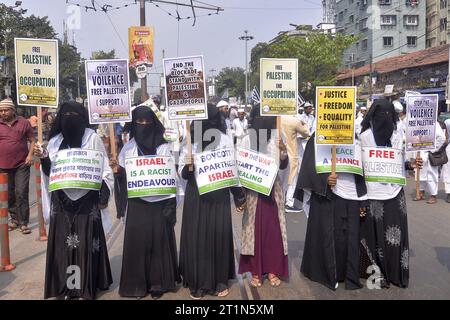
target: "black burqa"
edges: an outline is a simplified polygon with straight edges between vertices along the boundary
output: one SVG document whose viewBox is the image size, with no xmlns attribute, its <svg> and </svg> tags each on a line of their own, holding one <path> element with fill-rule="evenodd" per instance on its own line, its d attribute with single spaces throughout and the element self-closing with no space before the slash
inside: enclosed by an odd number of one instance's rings
<svg viewBox="0 0 450 320">
<path fill-rule="evenodd" d="M 110 192 L 104 181 L 100 191 L 90 191 L 77 200 L 71 200 L 64 191 L 60 190 L 51 193 L 51 211 L 47 250 L 46 271 L 44 291 L 44 298 L 63 296 L 74 298 L 95 299 L 97 290 L 107 290 L 112 283 L 112 278 L 105 237 L 99 204 L 108 204 Z M 89 123 L 86 110 L 81 104 L 74 102 L 62 104 L 50 132 L 50 139 L 62 132 L 63 138 L 59 150 L 70 148 L 80 148 L 82 144 L 82 138 Z M 51 161 L 47 158 L 42 160 L 43 171 L 48 176 L 50 171 Z M 73 266 L 79 267 L 81 277 L 79 288 L 73 280 L 75 270 Z M 67 282 L 73 284 L 68 286 Z"/>
<path fill-rule="evenodd" d="M 381 272 L 381 286 L 388 287 L 391 283 L 397 286 L 405 288 L 409 286 L 409 239 L 408 234 L 407 211 L 404 190 L 402 189 L 396 197 L 386 200 L 370 200 L 370 211 L 362 221 L 360 234 L 361 242 L 361 276 L 366 278 L 372 274 L 373 269 L 367 269 L 371 266 L 376 265 Z M 392 103 L 385 99 L 380 99 L 374 101 L 362 124 L 362 133 L 371 127 L 377 147 L 391 147 L 391 137 L 396 127 L 398 116 Z"/>
<path fill-rule="evenodd" d="M 182 169 L 182 176 L 187 182 L 183 211 L 180 247 L 180 273 L 183 279 L 183 286 L 188 287 L 192 295 L 201 296 L 208 294 L 215 294 L 229 288 L 228 280 L 235 278 L 235 269 L 230 197 L 230 192 L 234 197 L 235 206 L 240 206 L 246 201 L 241 187 L 227 188 L 205 194 L 200 197 L 193 170 L 189 172 L 188 165 Z M 217 129 L 221 134 L 225 134 L 225 129 L 218 110 L 215 106 L 208 104 L 208 120 L 202 121 L 202 133 L 209 129 Z M 215 139 L 208 141 L 195 141 L 196 136 L 192 129 L 192 140 L 198 146 L 202 145 L 203 149 L 219 143 L 221 136 L 217 134 Z M 201 148 L 192 150 L 197 153 Z M 233 145 L 230 140 L 230 148 Z M 192 128 L 197 128 L 194 124 Z"/>
<path fill-rule="evenodd" d="M 126 170 L 121 167 L 115 177 L 115 184 L 120 193 L 117 201 L 118 215 L 124 217 L 126 209 L 126 219 L 119 294 L 124 297 L 144 297 L 149 293 L 158 295 L 176 288 L 176 283 L 180 281 L 178 271 L 176 242 L 174 228 L 176 221 L 176 199 L 172 198 L 154 202 L 148 202 L 141 198 L 127 198 Z M 126 125 L 131 137 L 136 142 L 139 156 L 157 155 L 157 148 L 166 143 L 163 137 L 165 129 L 151 109 L 145 106 L 139 106 L 132 113 L 132 121 Z M 136 120 L 146 120 L 148 124 L 138 124 Z"/>
<path fill-rule="evenodd" d="M 359 226 L 360 222 L 359 211 L 360 207 L 367 205 L 361 201 L 343 199 L 333 193 L 327 182 L 330 173 L 317 174 L 315 166 L 315 134 L 313 134 L 306 146 L 298 179 L 296 196 L 302 200 L 304 189 L 311 190 L 310 207 L 305 242 L 300 272 L 310 279 L 326 286 L 335 291 L 337 282 L 345 282 L 346 289 L 356 289 L 361 288 L 359 277 Z M 363 177 L 354 174 L 357 194 L 359 198 L 367 193 L 366 186 Z"/>
</svg>

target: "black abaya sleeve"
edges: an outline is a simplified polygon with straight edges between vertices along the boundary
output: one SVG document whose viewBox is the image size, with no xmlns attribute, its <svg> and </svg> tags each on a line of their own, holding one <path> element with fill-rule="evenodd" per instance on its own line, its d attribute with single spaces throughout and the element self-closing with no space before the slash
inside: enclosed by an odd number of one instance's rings
<svg viewBox="0 0 450 320">
<path fill-rule="evenodd" d="M 115 188 L 114 186 L 115 199 L 117 214 L 117 218 L 120 219 L 120 218 L 125 216 L 127 205 L 128 198 L 127 193 L 127 191 L 126 172 L 124 168 L 120 167 L 117 173 L 114 174 L 114 182 Z"/>
<path fill-rule="evenodd" d="M 279 169 L 282 170 L 286 169 L 289 163 L 289 157 L 287 157 L 283 160 L 280 159 Z"/>
<path fill-rule="evenodd" d="M 194 176 L 194 174 L 195 170 L 193 165 L 192 164 L 193 170 L 191 171 L 189 171 L 189 165 L 185 165 L 182 170 L 182 174 L 181 174 L 183 179 L 185 180 L 189 180 L 190 178 Z"/>
<path fill-rule="evenodd" d="M 105 181 L 103 181 L 102 184 L 99 194 L 99 204 L 102 205 L 107 205 L 109 200 L 110 195 L 110 191 Z"/>
<path fill-rule="evenodd" d="M 40 160 L 41 162 L 42 169 L 45 175 L 50 176 L 51 165 L 51 161 L 50 161 L 49 157 L 45 157 L 47 158 L 43 158 Z"/>
<path fill-rule="evenodd" d="M 234 201 L 236 207 L 240 207 L 245 203 L 246 199 L 245 193 L 242 187 L 231 187 L 230 190 L 231 194 L 232 193 Z"/>
</svg>

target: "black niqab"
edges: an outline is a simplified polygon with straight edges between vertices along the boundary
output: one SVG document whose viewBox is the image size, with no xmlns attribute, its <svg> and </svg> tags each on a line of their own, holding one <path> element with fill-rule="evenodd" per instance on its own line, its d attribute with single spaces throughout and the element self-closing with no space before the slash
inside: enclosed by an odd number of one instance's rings
<svg viewBox="0 0 450 320">
<path fill-rule="evenodd" d="M 74 101 L 70 101 L 61 105 L 54 122 L 50 131 L 49 138 L 50 139 L 60 133 L 63 135 L 63 143 L 72 148 L 80 148 L 82 143 L 82 139 L 86 128 L 89 128 L 89 119 L 87 111 L 83 105 Z"/>
<path fill-rule="evenodd" d="M 276 129 L 276 117 L 270 116 L 261 116 L 260 111 L 260 105 L 255 105 L 252 109 L 250 113 L 248 124 L 249 129 L 254 129 L 256 132 L 256 140 L 254 135 L 250 135 L 251 141 L 250 139 L 251 149 L 256 150 L 263 153 L 266 152 L 267 146 L 271 138 L 272 130 Z M 262 130 L 266 130 L 266 134 Z M 264 142 L 264 137 L 266 138 Z"/>
<path fill-rule="evenodd" d="M 157 149 L 159 146 L 167 142 L 164 137 L 165 128 L 152 110 L 152 109 L 146 106 L 140 106 L 132 111 L 132 122 L 127 123 L 125 130 L 130 132 L 130 139 L 134 138 L 138 147 L 143 155 L 156 155 Z M 135 121 L 139 119 L 144 119 L 148 121 L 148 124 L 139 124 Z"/>
<path fill-rule="evenodd" d="M 205 139 L 205 132 L 210 129 L 216 129 L 221 133 L 226 134 L 226 125 L 223 120 L 221 113 L 218 108 L 214 105 L 208 103 L 207 107 L 208 111 L 208 119 L 201 120 L 202 131 L 201 140 L 202 149 L 203 151 L 209 146 L 214 143 L 214 146 L 217 146 L 220 142 L 220 135 L 214 133 L 209 141 Z M 200 141 L 195 141 L 196 137 L 194 128 L 195 128 L 197 122 L 195 121 L 191 123 L 191 142 L 193 143 L 197 142 L 198 146 Z"/>
<path fill-rule="evenodd" d="M 394 130 L 396 130 L 396 124 L 399 119 L 398 115 L 395 111 L 393 104 L 386 99 L 379 99 L 374 101 L 373 105 L 372 105 L 364 118 L 362 124 L 362 128 L 361 133 L 371 127 L 372 129 L 376 144 L 381 147 L 391 147 L 391 142 L 390 140 Z"/>
</svg>

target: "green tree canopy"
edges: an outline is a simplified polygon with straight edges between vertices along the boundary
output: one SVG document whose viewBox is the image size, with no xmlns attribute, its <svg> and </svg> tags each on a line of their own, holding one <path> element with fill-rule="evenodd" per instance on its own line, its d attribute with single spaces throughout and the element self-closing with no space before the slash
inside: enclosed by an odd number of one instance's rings
<svg viewBox="0 0 450 320">
<path fill-rule="evenodd" d="M 286 35 L 281 37 L 281 39 L 271 44 L 263 43 L 259 43 L 252 49 L 250 66 L 251 74 L 251 88 L 255 85 L 259 87 L 259 70 L 260 66 L 259 62 L 260 58 L 297 58 L 299 63 L 299 91 L 303 94 L 306 99 L 312 100 L 314 96 L 315 87 L 325 85 L 334 85 L 336 80 L 336 73 L 342 61 L 343 51 L 351 45 L 357 39 L 352 36 L 344 36 L 338 33 L 334 36 L 318 33 L 313 33 L 307 37 L 292 37 Z"/>
<path fill-rule="evenodd" d="M 229 91 L 229 96 L 241 97 L 243 100 L 245 96 L 245 74 L 244 69 L 237 67 L 232 68 L 226 67 L 220 71 L 216 79 L 217 92 L 220 96 L 227 88 Z"/>
</svg>

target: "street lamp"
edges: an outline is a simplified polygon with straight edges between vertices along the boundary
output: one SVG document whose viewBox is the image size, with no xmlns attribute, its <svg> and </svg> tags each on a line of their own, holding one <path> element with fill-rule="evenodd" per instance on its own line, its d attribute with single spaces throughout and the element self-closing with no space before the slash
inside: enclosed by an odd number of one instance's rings
<svg viewBox="0 0 450 320">
<path fill-rule="evenodd" d="M 245 35 L 240 37 L 239 36 L 239 40 L 244 40 L 245 42 L 245 104 L 247 104 L 248 99 L 247 95 L 248 91 L 248 57 L 247 42 L 250 40 L 254 39 L 254 37 L 248 35 L 248 30 L 244 30 Z"/>
</svg>

